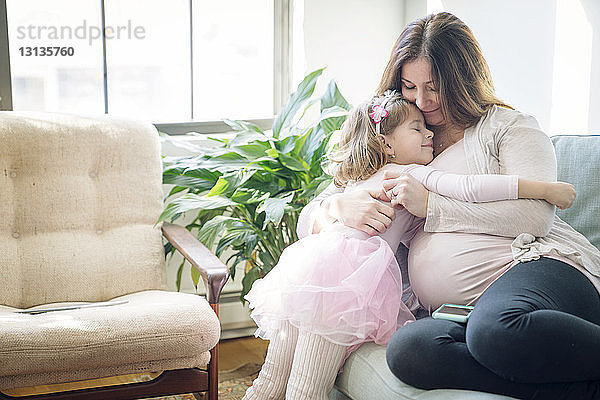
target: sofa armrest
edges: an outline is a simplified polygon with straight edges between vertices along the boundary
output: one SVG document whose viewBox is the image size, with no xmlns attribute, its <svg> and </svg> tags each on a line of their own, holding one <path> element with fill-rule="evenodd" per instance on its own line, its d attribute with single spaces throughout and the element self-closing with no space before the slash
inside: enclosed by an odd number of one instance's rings
<svg viewBox="0 0 600 400">
<path fill-rule="evenodd" d="M 207 301 L 212 305 L 218 304 L 221 292 L 229 276 L 229 271 L 226 265 L 218 258 L 184 227 L 178 225 L 167 223 L 163 223 L 162 230 L 164 236 L 190 263 L 195 268 L 199 271 L 204 281 L 207 291 Z"/>
</svg>

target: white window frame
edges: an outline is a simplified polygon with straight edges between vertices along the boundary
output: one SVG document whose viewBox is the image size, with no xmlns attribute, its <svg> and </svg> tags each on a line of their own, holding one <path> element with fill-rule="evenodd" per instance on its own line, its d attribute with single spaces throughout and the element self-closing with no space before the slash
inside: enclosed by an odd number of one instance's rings
<svg viewBox="0 0 600 400">
<path fill-rule="evenodd" d="M 272 116 L 267 118 L 247 120 L 264 129 L 270 129 L 274 120 L 274 116 L 285 103 L 291 93 L 292 79 L 292 43 L 293 0 L 274 0 L 274 87 Z M 8 31 L 6 0 L 0 0 L 0 110 L 9 110 L 13 110 Z M 176 123 L 154 123 L 158 130 L 162 132 L 175 135 L 184 134 L 191 131 L 203 134 L 223 133 L 231 131 L 230 127 L 221 121 L 184 121 Z M 190 69 L 193 62 L 192 43 L 190 43 L 190 51 L 192 58 Z M 101 3 L 102 13 L 104 9 L 104 0 L 99 0 Z M 193 92 L 193 80 L 190 84 L 190 92 Z M 190 17 L 190 33 L 193 26 Z M 189 0 L 190 10 L 193 0 Z"/>
</svg>

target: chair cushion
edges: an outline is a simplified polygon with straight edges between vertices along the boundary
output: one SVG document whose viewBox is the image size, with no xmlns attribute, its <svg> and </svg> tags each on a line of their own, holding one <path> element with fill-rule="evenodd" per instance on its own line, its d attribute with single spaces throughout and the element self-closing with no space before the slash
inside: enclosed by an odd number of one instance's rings
<svg viewBox="0 0 600 400">
<path fill-rule="evenodd" d="M 103 377 L 117 373 L 122 374 L 156 370 L 197 367 L 206 365 L 209 358 L 207 351 L 215 346 L 219 339 L 220 329 L 218 318 L 206 301 L 200 296 L 176 292 L 156 291 L 145 291 L 119 297 L 114 300 L 128 300 L 126 304 L 66 311 L 49 312 L 36 315 L 14 313 L 15 308 L 5 307 L 0 308 L 0 372 L 0 389 Z M 129 370 L 123 370 L 122 365 L 129 366 Z M 38 377 L 32 383 L 31 376 Z M 49 305 L 32 308 L 45 308 Z"/>
<path fill-rule="evenodd" d="M 336 388 L 339 393 L 334 392 L 330 393 L 330 399 L 342 400 L 345 396 L 354 400 L 367 400 L 380 399 L 393 400 L 397 399 L 408 400 L 510 400 L 510 397 L 471 391 L 442 389 L 429 391 L 418 389 L 403 383 L 394 376 L 388 368 L 385 356 L 385 347 L 370 342 L 364 344 L 353 353 L 349 357 L 344 365 L 342 373 L 338 375 L 336 382 Z"/>
<path fill-rule="evenodd" d="M 587 237 L 592 244 L 600 249 L 600 232 L 598 220 L 600 213 L 600 135 L 559 135 L 551 138 L 554 145 L 557 159 L 557 174 L 559 180 L 571 183 L 576 187 L 577 195 L 574 203 L 571 208 L 564 210 L 557 210 L 557 215 L 575 229 Z"/>
<path fill-rule="evenodd" d="M 100 301 L 143 290 L 166 288 L 164 257 L 160 227 L 154 225 L 163 209 L 162 172 L 159 141 L 156 129 L 150 124 L 105 117 L 90 118 L 48 113 L 0 112 L 0 246 L 0 304 L 23 308 L 35 305 L 64 301 Z"/>
</svg>

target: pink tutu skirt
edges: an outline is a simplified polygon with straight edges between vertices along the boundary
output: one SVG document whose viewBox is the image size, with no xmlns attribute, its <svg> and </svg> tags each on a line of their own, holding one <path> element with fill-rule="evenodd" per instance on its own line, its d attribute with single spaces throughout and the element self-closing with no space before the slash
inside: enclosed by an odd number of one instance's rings
<svg viewBox="0 0 600 400">
<path fill-rule="evenodd" d="M 385 346 L 399 326 L 415 319 L 401 299 L 402 285 L 400 271 L 393 252 L 385 241 L 376 235 L 365 240 L 347 237 L 337 232 L 324 232 L 301 239 L 284 250 L 278 264 L 262 279 L 255 281 L 252 288 L 246 297 L 252 310 L 251 315 L 258 327 L 256 335 L 268 341 L 276 331 L 279 322 L 284 320 L 299 328 L 321 335 L 331 342 L 341 345 L 355 347 L 361 343 L 372 341 Z"/>
</svg>

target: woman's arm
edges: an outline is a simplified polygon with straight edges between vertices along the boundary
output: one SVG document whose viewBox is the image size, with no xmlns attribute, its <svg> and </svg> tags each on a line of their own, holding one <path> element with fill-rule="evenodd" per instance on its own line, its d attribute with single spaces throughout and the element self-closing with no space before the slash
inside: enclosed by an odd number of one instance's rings
<svg viewBox="0 0 600 400">
<path fill-rule="evenodd" d="M 425 230 L 429 232 L 453 232 L 482 233 L 510 237 L 515 237 L 524 232 L 540 237 L 546 236 L 552 227 L 554 219 L 554 207 L 545 201 L 526 199 L 502 201 L 486 203 L 467 203 L 427 191 L 420 183 L 413 179 L 407 182 L 405 191 L 400 200 L 401 204 L 414 215 L 426 217 Z M 535 119 L 520 115 L 517 119 L 499 133 L 495 133 L 494 140 L 478 145 L 484 147 L 485 156 L 471 157 L 470 162 L 483 162 L 488 164 L 474 169 L 483 173 L 498 173 L 508 175 L 516 175 L 529 180 L 556 181 L 556 163 L 553 147 L 548 137 L 539 128 Z M 479 148 L 468 149 L 465 141 L 465 151 L 483 151 Z"/>
<path fill-rule="evenodd" d="M 332 184 L 302 209 L 297 226 L 297 231 L 299 238 L 315 233 L 320 232 L 323 227 L 338 221 L 347 226 L 363 231 L 370 235 L 382 234 L 390 226 L 395 214 L 394 208 L 381 202 L 382 194 L 375 190 L 358 190 L 346 192 Z"/>
</svg>

